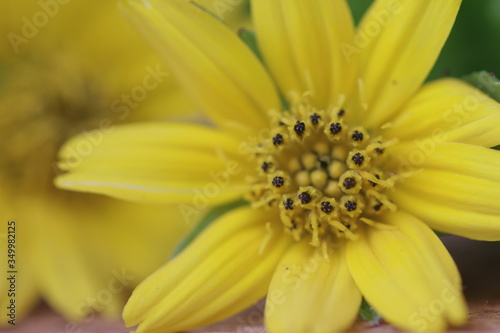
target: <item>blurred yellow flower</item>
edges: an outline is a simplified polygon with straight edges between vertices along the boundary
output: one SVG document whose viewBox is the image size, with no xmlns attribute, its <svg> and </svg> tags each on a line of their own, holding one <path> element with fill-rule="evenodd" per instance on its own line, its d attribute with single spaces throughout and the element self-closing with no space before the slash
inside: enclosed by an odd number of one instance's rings
<svg viewBox="0 0 500 333">
<path fill-rule="evenodd" d="M 174 82 L 153 51 L 122 17 L 114 1 L 24 0 L 7 0 L 0 3 L 0 115 L 0 185 L 0 209 L 2 216 L 0 231 L 1 272 L 18 271 L 10 281 L 3 277 L 0 281 L 0 324 L 9 325 L 20 320 L 42 299 L 58 312 L 73 320 L 81 319 L 94 310 L 105 315 L 118 315 L 130 290 L 168 258 L 173 246 L 189 226 L 182 222 L 172 226 L 166 223 L 171 218 L 181 219 L 177 209 L 146 205 L 129 204 L 95 195 L 77 194 L 56 189 L 51 180 L 59 172 L 55 164 L 57 149 L 70 136 L 80 133 L 88 139 L 72 153 L 75 163 L 106 140 L 106 134 L 114 131 L 114 126 L 125 121 L 166 116 L 164 110 L 171 110 L 179 114 L 191 113 L 194 108 Z M 9 221 L 15 222 L 15 252 L 8 258 L 7 246 Z M 227 12 L 227 18 L 232 19 L 234 12 Z"/>
<path fill-rule="evenodd" d="M 193 98 L 217 126 L 156 122 L 123 126 L 109 135 L 108 140 L 77 164 L 72 163 L 71 151 L 86 139 L 81 135 L 71 139 L 62 150 L 60 167 L 68 172 L 55 180 L 60 187 L 146 202 L 177 203 L 187 215 L 196 214 L 199 207 L 221 204 L 245 198 L 249 204 L 228 211 L 207 228 L 185 251 L 148 278 L 135 290 L 123 313 L 128 326 L 138 325 L 137 332 L 176 332 L 212 323 L 239 312 L 267 294 L 265 317 L 269 332 L 339 332 L 349 328 L 357 316 L 363 296 L 389 322 L 408 331 L 442 332 L 450 325 L 463 325 L 467 314 L 459 273 L 452 259 L 431 228 L 474 239 L 500 240 L 500 206 L 497 199 L 500 188 L 500 153 L 487 148 L 499 143 L 500 105 L 485 94 L 457 79 L 444 79 L 422 85 L 451 30 L 461 0 L 376 0 L 356 31 L 345 0 L 253 0 L 253 22 L 265 67 L 236 35 L 202 10 L 182 0 L 127 0 L 125 7 L 133 20 L 158 49 Z"/>
</svg>

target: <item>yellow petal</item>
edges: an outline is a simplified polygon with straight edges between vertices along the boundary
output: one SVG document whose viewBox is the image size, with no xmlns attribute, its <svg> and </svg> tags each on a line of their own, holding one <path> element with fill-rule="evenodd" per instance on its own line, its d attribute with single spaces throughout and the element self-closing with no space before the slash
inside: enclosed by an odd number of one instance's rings
<svg viewBox="0 0 500 333">
<path fill-rule="evenodd" d="M 124 318 L 128 326 L 139 324 L 137 332 L 166 332 L 181 331 L 215 322 L 236 313 L 249 306 L 264 296 L 277 263 L 291 242 L 291 238 L 282 236 L 281 232 L 266 228 L 265 223 L 278 217 L 263 211 L 258 211 L 245 207 L 227 213 L 215 222 L 184 251 L 172 261 L 164 266 L 142 283 L 134 292 L 124 310 Z"/>
<path fill-rule="evenodd" d="M 174 248 L 182 238 L 201 218 L 205 212 L 199 211 L 192 215 L 186 215 L 176 206 L 154 205 L 143 205 L 97 196 L 92 196 L 96 198 L 94 209 L 78 213 L 82 224 L 86 225 L 92 238 L 97 259 L 103 259 L 103 271 L 109 271 L 111 267 L 118 269 L 125 268 L 128 276 L 127 285 L 122 289 L 129 290 L 141 282 L 169 259 Z M 123 285 L 117 284 L 117 290 Z M 137 226 L 140 220 L 140 227 Z"/>
<path fill-rule="evenodd" d="M 400 182 L 396 191 L 402 190 L 427 199 L 433 202 L 437 202 L 450 208 L 472 211 L 499 216 L 500 223 L 500 204 L 498 200 L 498 195 L 500 192 L 500 182 L 495 182 L 481 177 L 464 175 L 446 170 L 424 169 L 419 173 Z M 423 207 L 418 208 L 423 210 Z"/>
<path fill-rule="evenodd" d="M 399 212 L 386 215 L 385 221 L 390 224 L 396 226 L 397 230 L 383 230 L 372 228 L 363 232 L 360 238 L 347 244 L 347 260 L 352 276 L 366 299 L 388 322 L 406 330 L 424 332 L 441 332 L 445 330 L 448 323 L 452 325 L 460 325 L 465 322 L 467 313 L 464 299 L 461 290 L 461 280 L 457 269 L 452 259 L 436 235 L 418 219 L 405 213 Z"/>
<path fill-rule="evenodd" d="M 34 234 L 29 245 L 31 249 L 38 249 L 32 255 L 36 257 L 31 266 L 36 283 L 42 297 L 49 305 L 71 320 L 81 320 L 91 313 L 100 312 L 108 316 L 117 316 L 125 300 L 122 294 L 112 292 L 109 287 L 109 282 L 114 276 L 112 266 L 102 266 L 101 257 L 103 252 L 95 250 L 101 245 L 96 240 L 84 223 L 67 223 L 75 219 L 75 214 L 80 213 L 75 208 L 69 209 L 50 201 L 30 200 L 29 203 L 31 219 L 35 223 L 30 223 L 30 232 Z M 93 248 L 85 250 L 88 246 L 88 240 L 94 238 Z M 67 260 L 62 261 L 54 259 L 60 257 L 62 249 Z M 51 216 L 45 213 L 52 212 Z"/>
<path fill-rule="evenodd" d="M 219 2 L 211 0 L 197 0 L 196 4 L 201 6 L 212 14 L 216 16 L 227 25 L 235 31 L 243 27 L 247 27 L 251 26 L 250 17 L 249 4 L 249 0 L 245 0 L 226 2 Z"/>
<path fill-rule="evenodd" d="M 251 3 L 253 7 L 253 21 L 256 29 L 259 45 L 266 63 L 276 79 L 284 95 L 288 98 L 293 94 L 301 95 L 306 92 L 312 92 L 312 99 L 317 107 L 326 107 L 330 103 L 335 102 L 339 94 L 345 94 L 354 78 L 354 62 L 343 54 L 341 44 L 352 44 L 354 33 L 354 26 L 349 8 L 345 0 L 295 1 L 277 1 L 255 0 Z"/>
<path fill-rule="evenodd" d="M 388 120 L 417 90 L 427 76 L 439 54 L 442 47 L 446 40 L 454 22 L 461 0 L 402 0 L 398 1 L 388 0 L 377 0 L 364 17 L 360 25 L 356 38 L 356 45 L 360 54 L 360 70 L 365 89 L 365 101 L 368 106 L 364 123 L 369 126 L 379 126 Z"/>
<path fill-rule="evenodd" d="M 330 249 L 326 258 L 321 250 L 315 249 L 306 242 L 301 242 L 291 247 L 279 264 L 273 277 L 266 301 L 266 327 L 273 333 L 301 332 L 305 333 L 326 332 L 342 332 L 351 326 L 357 316 L 361 302 L 361 295 L 350 274 L 345 258 L 345 251 L 343 247 Z"/>
<path fill-rule="evenodd" d="M 465 209 L 461 209 L 450 207 L 444 204 L 420 197 L 416 194 L 401 190 L 397 190 L 397 195 L 393 196 L 393 201 L 401 208 L 417 216 L 423 220 L 431 227 L 436 230 L 477 240 L 496 241 L 500 240 L 500 223 L 499 216 Z"/>
<path fill-rule="evenodd" d="M 400 154 L 393 163 L 395 169 L 399 173 L 410 173 L 410 177 L 401 180 L 397 185 L 392 199 L 401 208 L 421 218 L 434 229 L 464 237 L 482 240 L 500 240 L 500 205 L 497 199 L 500 192 L 500 152 L 482 147 L 457 143 L 445 143 L 427 147 L 428 155 L 421 151 L 409 149 L 405 152 L 403 148 L 395 147 Z"/>
<path fill-rule="evenodd" d="M 123 2 L 126 13 L 150 42 L 155 46 L 182 86 L 207 114 L 220 126 L 233 126 L 231 122 L 236 122 L 241 126 L 250 129 L 261 128 L 267 125 L 266 119 L 267 111 L 280 106 L 279 99 L 271 80 L 258 60 L 237 36 L 222 23 L 203 10 L 184 0 L 163 1 L 159 0 L 140 1 L 136 0 L 130 0 Z"/>
<path fill-rule="evenodd" d="M 61 188 L 105 194 L 124 199 L 149 202 L 178 203 L 191 203 L 194 209 L 200 209 L 239 197 L 246 186 L 243 178 L 245 166 L 240 163 L 238 149 L 239 141 L 220 131 L 197 125 L 160 123 L 139 124 L 113 128 L 107 131 L 97 130 L 77 136 L 67 143 L 60 152 L 60 168 L 66 172 L 56 179 L 56 185 Z"/>
<path fill-rule="evenodd" d="M 422 138 L 428 138 L 435 142 L 455 141 L 480 145 L 490 147 L 500 143 L 497 130 L 500 125 L 500 105 L 481 91 L 457 79 L 447 78 L 428 83 L 415 95 L 396 117 L 390 120 L 391 126 L 383 134 L 389 137 L 393 136 L 403 140 L 413 141 Z"/>
</svg>

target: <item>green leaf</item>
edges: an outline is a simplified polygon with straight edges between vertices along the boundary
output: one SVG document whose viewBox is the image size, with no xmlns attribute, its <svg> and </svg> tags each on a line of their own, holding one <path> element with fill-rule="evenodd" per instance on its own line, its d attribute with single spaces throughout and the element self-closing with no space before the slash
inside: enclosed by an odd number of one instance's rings
<svg viewBox="0 0 500 333">
<path fill-rule="evenodd" d="M 499 102 L 500 102 L 500 80 L 492 73 L 485 71 L 481 71 L 479 72 L 475 72 L 462 78 L 470 84 L 479 89 L 485 93 L 492 98 Z"/>
<path fill-rule="evenodd" d="M 186 248 L 191 242 L 195 240 L 198 235 L 199 235 L 209 226 L 221 216 L 227 212 L 234 209 L 238 208 L 249 203 L 241 199 L 240 200 L 223 205 L 213 208 L 207 213 L 193 229 L 179 244 L 176 248 L 171 257 L 172 259 L 176 256 Z"/>
<path fill-rule="evenodd" d="M 264 63 L 262 56 L 262 55 L 258 46 L 257 40 L 255 32 L 252 31 L 244 28 L 240 28 L 238 31 L 238 35 L 240 38 L 247 46 L 257 57 L 261 62 L 262 63 Z"/>
<path fill-rule="evenodd" d="M 368 304 L 364 298 L 363 300 L 360 309 L 359 313 L 363 320 L 371 322 L 369 323 L 374 326 L 379 325 L 382 318 L 381 317 L 376 311 L 373 307 Z"/>
<path fill-rule="evenodd" d="M 238 31 L 238 35 L 240 38 L 255 55 L 263 65 L 267 68 L 263 59 L 262 55 L 258 46 L 256 34 L 252 31 L 241 27 Z M 289 110 L 289 106 L 285 98 L 280 93 L 280 97 L 282 105 L 282 109 L 285 111 Z"/>
</svg>

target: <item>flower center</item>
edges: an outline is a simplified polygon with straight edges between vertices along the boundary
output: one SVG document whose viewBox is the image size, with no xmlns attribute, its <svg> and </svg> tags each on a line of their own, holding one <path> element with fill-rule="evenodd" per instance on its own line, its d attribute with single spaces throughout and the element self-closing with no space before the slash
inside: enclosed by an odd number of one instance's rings
<svg viewBox="0 0 500 333">
<path fill-rule="evenodd" d="M 103 109 L 102 100 L 95 86 L 87 80 L 79 63 L 71 61 L 71 57 L 55 51 L 46 56 L 31 57 L 27 55 L 21 60 L 15 59 L 0 70 L 2 75 L 0 79 L 0 108 L 6 111 L 2 118 L 0 136 L 0 152 L 2 159 L 0 166 L 0 176 L 5 178 L 4 185 L 12 183 L 11 193 L 40 193 L 63 193 L 64 197 L 71 194 L 55 190 L 52 181 L 57 170 L 55 164 L 57 151 L 65 140 L 83 130 L 96 128 L 100 119 L 99 114 Z"/>
<path fill-rule="evenodd" d="M 339 238 L 356 239 L 356 231 L 360 223 L 384 227 L 381 223 L 376 222 L 377 216 L 385 212 L 397 210 L 395 206 L 387 197 L 385 191 L 394 185 L 396 177 L 383 169 L 385 149 L 394 144 L 395 140 L 387 141 L 380 137 L 372 138 L 367 130 L 360 126 L 349 126 L 344 120 L 345 110 L 333 106 L 330 110 L 316 110 L 306 103 L 302 102 L 293 106 L 290 112 L 272 113 L 271 138 L 256 143 L 254 152 L 258 162 L 259 175 L 251 180 L 251 187 L 248 197 L 254 207 L 270 207 L 278 210 L 285 229 L 297 241 L 307 236 L 311 238 L 311 245 L 319 246 L 328 239 Z"/>
</svg>

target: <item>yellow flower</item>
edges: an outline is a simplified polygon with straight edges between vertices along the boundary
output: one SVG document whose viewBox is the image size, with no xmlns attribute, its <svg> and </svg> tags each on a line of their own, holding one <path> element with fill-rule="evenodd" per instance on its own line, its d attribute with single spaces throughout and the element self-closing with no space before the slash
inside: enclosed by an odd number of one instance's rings
<svg viewBox="0 0 500 333">
<path fill-rule="evenodd" d="M 348 6 L 344 0 L 252 1 L 253 21 L 264 66 L 234 34 L 208 14 L 181 0 L 128 0 L 125 7 L 129 15 L 157 48 L 188 91 L 216 126 L 174 123 L 146 123 L 125 126 L 108 135 L 107 140 L 76 166 L 68 161 L 69 152 L 84 139 L 81 135 L 69 141 L 60 153 L 62 168 L 68 171 L 55 181 L 63 188 L 100 193 L 131 200 L 177 204 L 187 218 L 197 216 L 199 209 L 245 198 L 248 204 L 230 210 L 210 225 L 184 252 L 144 281 L 134 292 L 123 315 L 128 326 L 139 325 L 137 332 L 176 332 L 212 323 L 241 311 L 267 294 L 265 321 L 270 332 L 338 332 L 347 329 L 356 318 L 363 296 L 388 322 L 411 331 L 442 332 L 449 325 L 462 325 L 466 320 L 466 307 L 456 266 L 432 229 L 475 239 L 500 240 L 500 206 L 497 199 L 500 188 L 500 154 L 487 148 L 500 143 L 496 130 L 500 124 L 500 105 L 476 89 L 451 77 L 421 86 L 443 46 L 460 6 L 460 0 L 377 0 L 355 31 Z"/>
<path fill-rule="evenodd" d="M 104 135 L 124 120 L 146 118 L 139 111 L 158 117 L 157 107 L 185 110 L 192 108 L 174 86 L 154 53 L 121 16 L 114 2 L 49 0 L 35 1 L 7 0 L 0 3 L 0 31 L 2 35 L 0 49 L 0 157 L 0 208 L 2 219 L 0 230 L 1 263 L 0 296 L 0 325 L 10 326 L 20 320 L 42 299 L 58 312 L 72 320 L 82 319 L 91 311 L 118 316 L 131 289 L 166 260 L 175 242 L 188 228 L 187 224 L 179 223 L 178 227 L 165 228 L 165 221 L 173 216 L 181 216 L 177 211 L 149 205 L 131 205 L 112 199 L 57 190 L 51 181 L 58 171 L 56 165 L 57 151 L 65 140 L 78 133 L 83 133 L 88 141 L 72 156 L 77 159 L 105 140 Z"/>
</svg>

